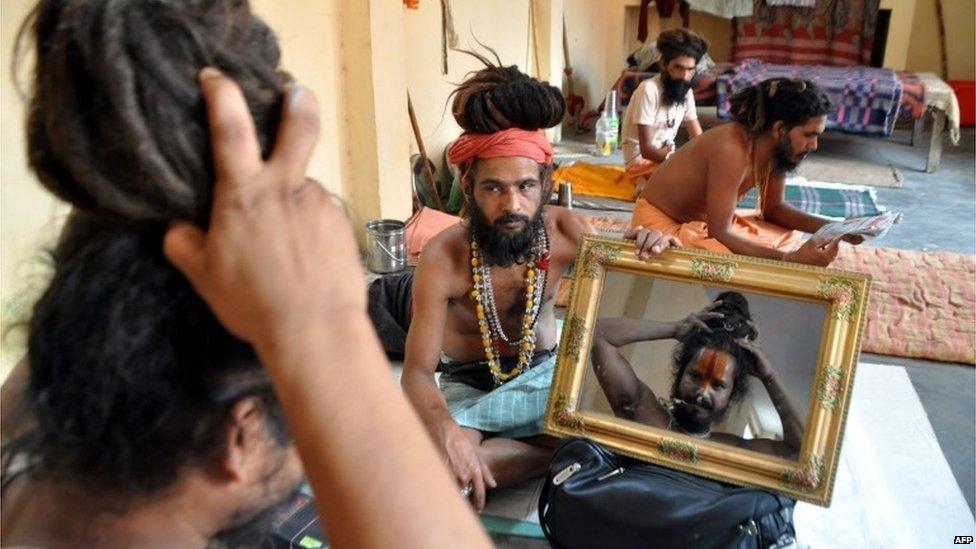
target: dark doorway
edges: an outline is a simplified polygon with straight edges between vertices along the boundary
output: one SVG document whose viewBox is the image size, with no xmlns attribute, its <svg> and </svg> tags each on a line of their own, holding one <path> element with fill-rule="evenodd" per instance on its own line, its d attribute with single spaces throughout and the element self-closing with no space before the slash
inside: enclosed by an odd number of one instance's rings
<svg viewBox="0 0 976 549">
<path fill-rule="evenodd" d="M 877 17 L 871 59 L 871 67 L 882 67 L 884 63 L 884 58 L 891 16 L 891 9 L 879 9 Z"/>
</svg>

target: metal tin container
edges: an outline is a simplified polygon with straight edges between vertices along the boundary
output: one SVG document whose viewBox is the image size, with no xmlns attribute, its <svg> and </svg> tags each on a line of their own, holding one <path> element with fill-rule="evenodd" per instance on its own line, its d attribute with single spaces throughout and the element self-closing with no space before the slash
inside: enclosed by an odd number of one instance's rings
<svg viewBox="0 0 976 549">
<path fill-rule="evenodd" d="M 389 219 L 367 221 L 366 226 L 367 239 L 366 243 L 367 267 L 372 271 L 378 273 L 393 273 L 406 268 L 405 224 L 401 221 Z"/>
</svg>

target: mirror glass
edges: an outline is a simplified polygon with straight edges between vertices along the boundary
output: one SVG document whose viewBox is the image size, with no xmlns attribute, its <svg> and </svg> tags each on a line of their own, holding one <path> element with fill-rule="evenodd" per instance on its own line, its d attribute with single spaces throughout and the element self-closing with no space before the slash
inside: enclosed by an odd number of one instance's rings
<svg viewBox="0 0 976 549">
<path fill-rule="evenodd" d="M 826 302 L 778 297 L 764 293 L 729 289 L 722 286 L 678 281 L 645 273 L 635 274 L 610 268 L 607 272 L 599 306 L 598 318 L 580 396 L 579 409 L 606 414 L 645 425 L 791 459 L 798 455 L 808 417 L 827 316 Z"/>
</svg>

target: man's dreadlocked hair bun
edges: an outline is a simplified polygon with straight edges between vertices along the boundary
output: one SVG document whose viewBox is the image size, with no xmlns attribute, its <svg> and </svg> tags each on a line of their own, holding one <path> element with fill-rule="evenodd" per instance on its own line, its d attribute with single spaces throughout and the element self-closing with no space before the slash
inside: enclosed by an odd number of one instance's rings
<svg viewBox="0 0 976 549">
<path fill-rule="evenodd" d="M 708 50 L 708 44 L 705 39 L 693 31 L 682 28 L 662 32 L 659 36 L 656 42 L 656 46 L 661 55 L 663 61 L 666 63 L 677 57 L 684 56 L 691 57 L 697 64 Z"/>
<path fill-rule="evenodd" d="M 72 0 L 41 2 L 22 29 L 21 36 L 32 30 L 37 56 L 27 129 L 29 162 L 46 188 L 71 204 L 89 212 L 134 221 L 166 221 L 177 217 L 205 224 L 209 217 L 213 174 L 204 104 L 197 82 L 197 72 L 205 66 L 217 67 L 241 86 L 257 126 L 263 150 L 267 154 L 277 127 L 283 87 L 290 78 L 277 68 L 281 54 L 272 31 L 250 12 L 246 0 L 109 0 L 97 2 Z"/>
<path fill-rule="evenodd" d="M 750 323 L 752 318 L 747 299 L 740 292 L 727 291 L 718 295 L 714 301 L 717 305 L 711 311 L 723 314 L 723 318 L 708 320 L 707 324 L 714 331 L 718 330 L 726 332 L 735 340 L 746 338 L 755 339 L 754 329 Z"/>
<path fill-rule="evenodd" d="M 825 93 L 809 80 L 780 78 L 771 78 L 737 92 L 730 99 L 730 112 L 735 120 L 746 127 L 751 134 L 757 135 L 768 129 L 777 121 L 783 121 L 788 129 L 804 124 L 812 117 L 826 115 L 830 110 L 830 102 Z"/>
<path fill-rule="evenodd" d="M 497 64 L 476 52 L 466 52 L 485 64 L 485 68 L 474 72 L 453 92 L 452 114 L 459 125 L 467 132 L 486 134 L 513 128 L 520 128 L 528 131 L 553 127 L 561 123 L 565 112 L 565 101 L 560 89 L 522 73 L 516 66 L 503 67 L 496 53 Z"/>
</svg>

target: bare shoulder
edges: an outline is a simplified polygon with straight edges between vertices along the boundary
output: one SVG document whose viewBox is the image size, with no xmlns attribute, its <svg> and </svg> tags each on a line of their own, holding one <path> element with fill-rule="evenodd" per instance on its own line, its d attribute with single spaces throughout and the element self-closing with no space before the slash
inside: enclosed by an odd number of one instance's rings
<svg viewBox="0 0 976 549">
<path fill-rule="evenodd" d="M 432 276 L 439 278 L 451 275 L 467 265 L 470 253 L 466 227 L 462 222 L 443 231 L 430 240 L 423 248 L 418 262 L 417 273 L 418 278 Z"/>
<path fill-rule="evenodd" d="M 595 234 L 595 231 L 587 219 L 581 215 L 573 211 L 560 206 L 546 206 L 544 210 L 548 220 L 550 234 L 555 233 L 569 241 L 575 246 L 583 235 L 590 234 Z"/>
<path fill-rule="evenodd" d="M 705 160 L 707 178 L 714 184 L 720 181 L 731 187 L 738 187 L 747 175 L 751 166 L 751 141 L 741 127 L 733 122 L 715 128 L 696 138 L 699 156 Z"/>
<path fill-rule="evenodd" d="M 736 123 L 727 123 L 710 130 L 697 139 L 704 138 L 702 144 L 707 150 L 709 161 L 727 165 L 747 165 L 750 157 L 750 141 L 745 135 L 744 131 Z"/>
</svg>

